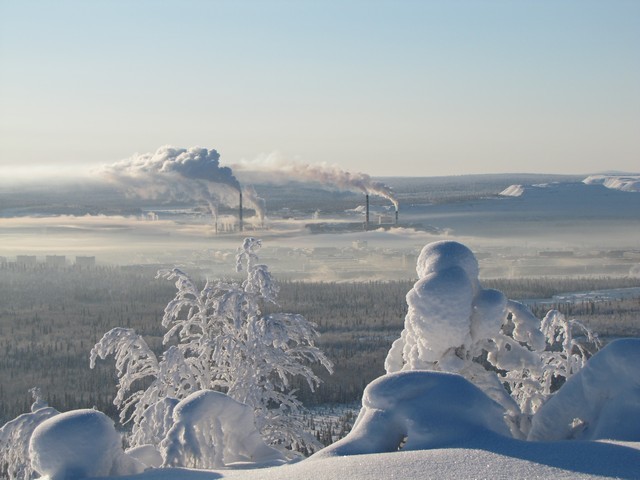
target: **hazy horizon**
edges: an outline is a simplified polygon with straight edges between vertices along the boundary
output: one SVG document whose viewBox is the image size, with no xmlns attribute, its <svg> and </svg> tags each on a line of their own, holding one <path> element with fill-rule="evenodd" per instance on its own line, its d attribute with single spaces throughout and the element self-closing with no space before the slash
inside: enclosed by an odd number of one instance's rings
<svg viewBox="0 0 640 480">
<path fill-rule="evenodd" d="M 413 258 L 425 244 L 446 238 L 461 241 L 480 253 L 483 276 L 588 275 L 638 275 L 640 250 L 639 223 L 640 193 L 615 190 L 600 184 L 586 185 L 578 176 L 530 175 L 473 175 L 469 176 L 389 179 L 385 185 L 400 207 L 397 225 L 394 218 L 395 205 L 385 196 L 370 195 L 370 228 L 365 230 L 365 195 L 355 187 L 302 183 L 255 184 L 256 197 L 263 200 L 265 218 L 260 218 L 251 207 L 244 206 L 244 232 L 238 232 L 238 203 L 220 203 L 212 210 L 206 198 L 186 195 L 182 188 L 199 191 L 197 180 L 180 187 L 173 183 L 171 192 L 164 190 L 164 180 L 152 185 L 138 182 L 139 195 L 128 195 L 115 184 L 78 184 L 71 188 L 13 186 L 0 189 L 0 237 L 0 255 L 12 261 L 18 255 L 36 255 L 42 263 L 47 255 L 65 255 L 69 265 L 75 256 L 96 256 L 98 264 L 139 264 L 186 265 L 209 268 L 222 275 L 232 274 L 232 254 L 246 235 L 264 239 L 265 253 L 275 272 L 283 277 L 317 280 L 407 279 L 415 275 Z M 525 184 L 521 197 L 499 195 L 513 184 Z M 556 252 L 553 257 L 539 256 L 544 251 Z"/>
<path fill-rule="evenodd" d="M 335 164 L 348 171 L 380 176 L 432 176 L 509 172 L 562 173 L 636 170 L 640 149 L 636 128 L 640 123 L 640 61 L 636 47 L 640 42 L 640 2 L 553 1 L 371 2 L 205 1 L 98 1 L 62 0 L 54 2 L 0 0 L 0 170 L 3 176 L 70 175 L 155 150 L 167 144 L 183 147 L 201 146 L 218 150 L 225 166 L 251 161 L 277 153 L 290 162 Z"/>
</svg>

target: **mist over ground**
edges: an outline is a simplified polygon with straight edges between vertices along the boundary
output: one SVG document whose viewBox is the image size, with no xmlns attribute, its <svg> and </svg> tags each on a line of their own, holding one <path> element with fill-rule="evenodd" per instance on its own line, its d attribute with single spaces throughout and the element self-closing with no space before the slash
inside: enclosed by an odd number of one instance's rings
<svg viewBox="0 0 640 480">
<path fill-rule="evenodd" d="M 253 184 L 257 197 L 266 200 L 265 218 L 245 204 L 242 233 L 239 229 L 237 204 L 219 204 L 214 215 L 211 206 L 196 195 L 183 197 L 160 193 L 152 198 L 132 195 L 98 177 L 46 183 L 39 181 L 0 185 L 0 260 L 11 262 L 19 256 L 36 256 L 36 262 L 45 262 L 47 256 L 64 256 L 64 263 L 73 264 L 75 256 L 94 256 L 97 264 L 136 264 L 197 266 L 215 275 L 244 235 L 260 236 L 264 241 L 263 255 L 276 274 L 283 278 L 314 280 L 408 279 L 414 277 L 415 254 L 423 244 L 440 239 L 457 239 L 477 250 L 483 277 L 554 275 L 636 275 L 640 261 L 640 194 L 581 182 L 586 176 L 520 174 L 412 178 L 392 177 L 366 180 L 372 185 L 383 185 L 400 207 L 396 224 L 394 203 L 384 196 L 370 195 L 369 225 L 366 229 L 365 194 L 327 181 L 320 183 L 301 176 L 298 181 L 276 182 L 266 177 L 264 183 Z M 237 180 L 244 185 L 241 169 Z M 519 191 L 519 196 L 504 194 Z"/>
</svg>

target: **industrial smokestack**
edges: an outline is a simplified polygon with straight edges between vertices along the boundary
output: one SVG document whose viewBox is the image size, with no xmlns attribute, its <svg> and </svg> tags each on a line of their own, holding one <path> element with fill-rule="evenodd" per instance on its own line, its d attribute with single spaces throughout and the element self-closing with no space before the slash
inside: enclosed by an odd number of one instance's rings
<svg viewBox="0 0 640 480">
<path fill-rule="evenodd" d="M 243 195 L 241 190 L 239 190 L 239 231 L 243 233 Z"/>
<path fill-rule="evenodd" d="M 395 225 L 397 226 L 399 222 L 399 209 L 396 205 L 395 212 Z"/>
<path fill-rule="evenodd" d="M 370 209 L 369 198 L 369 194 L 366 194 L 366 204 L 365 223 L 365 230 L 369 230 L 370 218 Z"/>
</svg>

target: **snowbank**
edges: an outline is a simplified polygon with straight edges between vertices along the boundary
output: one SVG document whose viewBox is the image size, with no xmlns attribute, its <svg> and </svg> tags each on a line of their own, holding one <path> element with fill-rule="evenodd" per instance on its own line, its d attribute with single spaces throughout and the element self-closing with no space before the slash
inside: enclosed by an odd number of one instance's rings
<svg viewBox="0 0 640 480">
<path fill-rule="evenodd" d="M 411 371 L 385 375 L 377 379 L 367 386 L 363 395 L 362 408 L 352 430 L 346 437 L 315 454 L 311 458 L 324 458 L 330 456 L 350 455 L 438 448 L 459 445 L 477 437 L 510 436 L 509 430 L 504 422 L 504 410 L 475 386 L 460 376 L 451 374 L 423 371 Z"/>
<path fill-rule="evenodd" d="M 115 428 L 112 420 L 99 411 L 87 409 L 60 413 L 40 423 L 34 430 L 30 440 L 29 453 L 33 470 L 49 480 L 71 480 L 111 475 L 115 476 L 140 473 L 144 468 L 141 464 L 126 455 L 122 449 L 122 440 Z"/>
<path fill-rule="evenodd" d="M 591 358 L 583 369 L 571 377 L 561 389 L 543 405 L 533 418 L 529 440 L 598 439 L 610 439 L 640 442 L 640 368 L 640 339 L 631 338 L 615 340 Z"/>
<path fill-rule="evenodd" d="M 252 480 L 360 480 L 383 479 L 420 480 L 428 479 L 449 480 L 472 479 L 546 479 L 561 480 L 638 479 L 637 467 L 640 463 L 640 445 L 619 445 L 594 442 L 522 442 L 508 441 L 502 451 L 493 444 L 487 443 L 484 448 L 457 448 L 411 451 L 350 456 L 334 456 L 321 459 L 312 459 L 279 467 L 254 470 L 223 470 L 211 471 L 176 469 L 152 470 L 139 475 L 121 478 L 118 480 L 202 480 L 225 479 Z"/>
</svg>

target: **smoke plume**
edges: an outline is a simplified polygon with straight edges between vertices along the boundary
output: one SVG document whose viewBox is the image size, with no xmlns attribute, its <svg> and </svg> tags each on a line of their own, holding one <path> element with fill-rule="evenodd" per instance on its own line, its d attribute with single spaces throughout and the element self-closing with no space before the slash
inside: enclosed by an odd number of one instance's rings
<svg viewBox="0 0 640 480">
<path fill-rule="evenodd" d="M 335 165 L 321 164 L 308 164 L 286 160 L 276 152 L 251 161 L 244 160 L 232 166 L 235 172 L 242 172 L 243 177 L 252 178 L 263 183 L 283 184 L 289 181 L 312 182 L 331 187 L 335 189 L 362 192 L 366 194 L 382 197 L 390 201 L 397 210 L 398 202 L 390 187 L 381 182 L 374 181 L 368 174 L 358 172 L 354 173 L 343 170 Z"/>
<path fill-rule="evenodd" d="M 207 204 L 213 216 L 217 217 L 219 203 L 231 207 L 237 207 L 239 203 L 239 192 L 242 191 L 247 205 L 254 209 L 260 220 L 264 219 L 265 203 L 251 187 L 243 189 L 230 167 L 221 167 L 219 163 L 220 156 L 216 150 L 198 147 L 192 147 L 188 149 L 165 146 L 152 153 L 136 154 L 128 159 L 103 167 L 101 173 L 124 189 L 127 194 L 150 199 L 162 199 L 182 201 L 193 201 Z"/>
</svg>

